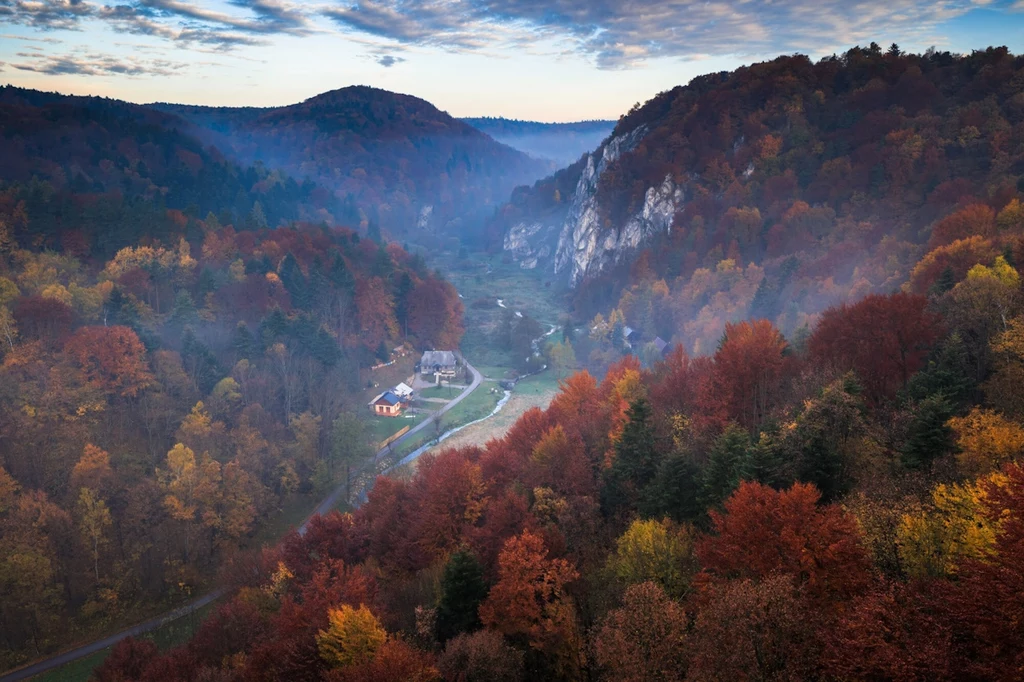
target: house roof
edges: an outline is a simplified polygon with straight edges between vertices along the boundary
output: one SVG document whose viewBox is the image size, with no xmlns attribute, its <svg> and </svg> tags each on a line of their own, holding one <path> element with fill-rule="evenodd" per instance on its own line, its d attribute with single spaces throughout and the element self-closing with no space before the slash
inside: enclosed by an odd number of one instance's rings
<svg viewBox="0 0 1024 682">
<path fill-rule="evenodd" d="M 370 405 L 375 405 L 382 403 L 389 405 L 397 405 L 402 401 L 391 391 L 385 391 L 379 395 L 370 402 Z"/>
<path fill-rule="evenodd" d="M 446 367 L 454 367 L 456 364 L 455 354 L 451 351 L 445 351 L 431 350 L 424 352 L 421 361 L 421 368 L 430 368 L 435 366 Z"/>
<path fill-rule="evenodd" d="M 659 352 L 662 352 L 670 345 L 659 336 L 656 336 L 652 343 L 654 344 Z"/>
<path fill-rule="evenodd" d="M 392 390 L 394 394 L 400 397 L 405 397 L 410 395 L 413 393 L 413 389 L 409 386 L 403 382 L 395 386 Z"/>
</svg>

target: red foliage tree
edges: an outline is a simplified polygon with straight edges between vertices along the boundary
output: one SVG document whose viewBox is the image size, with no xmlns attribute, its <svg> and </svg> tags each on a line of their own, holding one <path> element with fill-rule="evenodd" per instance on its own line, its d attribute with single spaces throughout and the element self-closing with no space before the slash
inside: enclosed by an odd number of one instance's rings
<svg viewBox="0 0 1024 682">
<path fill-rule="evenodd" d="M 90 326 L 78 329 L 65 344 L 65 352 L 82 370 L 89 382 L 105 392 L 125 397 L 134 397 L 154 381 L 146 359 L 146 350 L 135 332 L 130 327 L 118 326 L 105 327 Z"/>
<path fill-rule="evenodd" d="M 698 541 L 696 553 L 704 569 L 699 578 L 706 584 L 735 579 L 762 579 L 775 573 L 792 574 L 811 596 L 845 598 L 860 592 L 869 582 L 869 559 L 860 541 L 861 535 L 855 519 L 836 505 L 817 507 L 820 495 L 813 485 L 796 483 L 789 490 L 779 491 L 755 482 L 743 482 L 724 504 L 724 513 L 710 512 L 715 534 Z"/>
<path fill-rule="evenodd" d="M 117 643 L 112 649 L 110 655 L 92 672 L 92 678 L 99 682 L 129 682 L 143 679 L 143 674 L 146 668 L 158 654 L 157 646 L 150 640 L 139 640 L 129 636 Z"/>
<path fill-rule="evenodd" d="M 995 232 L 995 211 L 985 204 L 971 204 L 951 214 L 937 223 L 933 229 L 929 243 L 930 250 L 945 245 L 961 239 L 967 239 L 974 236 L 991 237 Z"/>
<path fill-rule="evenodd" d="M 70 331 L 74 317 L 71 307 L 57 299 L 38 296 L 26 296 L 17 300 L 12 311 L 20 333 L 25 339 L 41 340 L 50 347 L 60 347 Z"/>
<path fill-rule="evenodd" d="M 853 370 L 864 386 L 866 397 L 875 404 L 892 397 L 923 364 L 931 347 L 940 336 L 942 320 L 927 309 L 928 301 L 922 296 L 900 292 L 889 295 L 872 294 L 853 305 L 843 305 L 826 310 L 808 342 L 809 353 L 819 367 L 831 367 L 841 372 Z"/>
<path fill-rule="evenodd" d="M 752 428 L 761 423 L 779 401 L 783 383 L 786 377 L 787 363 L 784 353 L 787 344 L 779 331 L 767 319 L 726 325 L 724 340 L 715 354 L 712 388 L 715 394 L 710 400 L 720 402 L 729 416 L 748 428 Z"/>
</svg>

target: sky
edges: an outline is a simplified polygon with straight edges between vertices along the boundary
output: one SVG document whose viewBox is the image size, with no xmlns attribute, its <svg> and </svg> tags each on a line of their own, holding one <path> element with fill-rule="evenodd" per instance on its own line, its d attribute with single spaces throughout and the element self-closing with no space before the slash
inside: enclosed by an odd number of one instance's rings
<svg viewBox="0 0 1024 682">
<path fill-rule="evenodd" d="M 241 0 L 70 0 L 0 0 L 0 83 L 72 94 L 108 96 L 140 103 L 157 101 L 225 106 L 275 106 L 295 103 L 323 92 L 350 85 L 368 85 L 422 97 L 455 116 L 495 116 L 544 121 L 616 119 L 635 104 L 700 75 L 797 52 L 818 58 L 874 41 L 885 47 L 894 42 L 907 52 L 933 48 L 963 53 L 993 45 L 1006 45 L 1015 53 L 1024 52 L 1024 0 Z"/>
</svg>

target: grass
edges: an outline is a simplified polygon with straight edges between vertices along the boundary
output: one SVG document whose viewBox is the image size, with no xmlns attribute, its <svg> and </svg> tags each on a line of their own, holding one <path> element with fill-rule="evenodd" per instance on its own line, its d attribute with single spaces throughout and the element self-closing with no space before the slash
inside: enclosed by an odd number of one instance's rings
<svg viewBox="0 0 1024 682">
<path fill-rule="evenodd" d="M 372 442 L 379 443 L 404 428 L 414 426 L 421 422 L 426 416 L 421 414 L 411 415 L 404 414 L 399 417 L 391 417 L 370 415 L 365 422 L 368 436 Z"/>
<path fill-rule="evenodd" d="M 495 382 L 483 381 L 481 385 L 462 401 L 441 417 L 443 429 L 447 430 L 484 417 L 491 413 L 502 396 L 502 392 L 492 393 L 490 389 L 496 386 Z"/>
<path fill-rule="evenodd" d="M 190 639 L 204 619 L 214 611 L 218 604 L 214 602 L 191 614 L 165 624 L 139 638 L 152 640 L 162 652 L 185 643 Z M 35 682 L 86 682 L 94 671 L 109 655 L 111 650 L 109 648 L 31 678 Z"/>
<path fill-rule="evenodd" d="M 452 399 L 460 394 L 462 389 L 444 385 L 442 386 L 434 386 L 417 391 L 416 395 L 421 398 L 439 398 Z"/>
</svg>

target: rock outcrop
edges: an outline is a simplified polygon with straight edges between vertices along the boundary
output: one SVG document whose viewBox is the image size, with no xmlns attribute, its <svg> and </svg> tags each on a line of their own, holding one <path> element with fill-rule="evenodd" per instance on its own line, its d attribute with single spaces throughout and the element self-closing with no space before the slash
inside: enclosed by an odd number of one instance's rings
<svg viewBox="0 0 1024 682">
<path fill-rule="evenodd" d="M 643 125 L 629 133 L 610 139 L 604 146 L 588 156 L 565 214 L 550 216 L 545 219 L 515 224 L 505 235 L 504 246 L 525 269 L 547 264 L 557 274 L 568 273 L 567 283 L 574 288 L 587 276 L 592 276 L 617 263 L 641 246 L 655 234 L 667 232 L 671 227 L 673 216 L 684 200 L 683 190 L 668 175 L 661 184 L 647 190 L 643 206 L 622 225 L 603 226 L 599 217 L 597 189 L 600 176 L 610 164 L 635 147 L 647 132 Z M 552 253 L 554 258 L 547 262 Z"/>
</svg>

